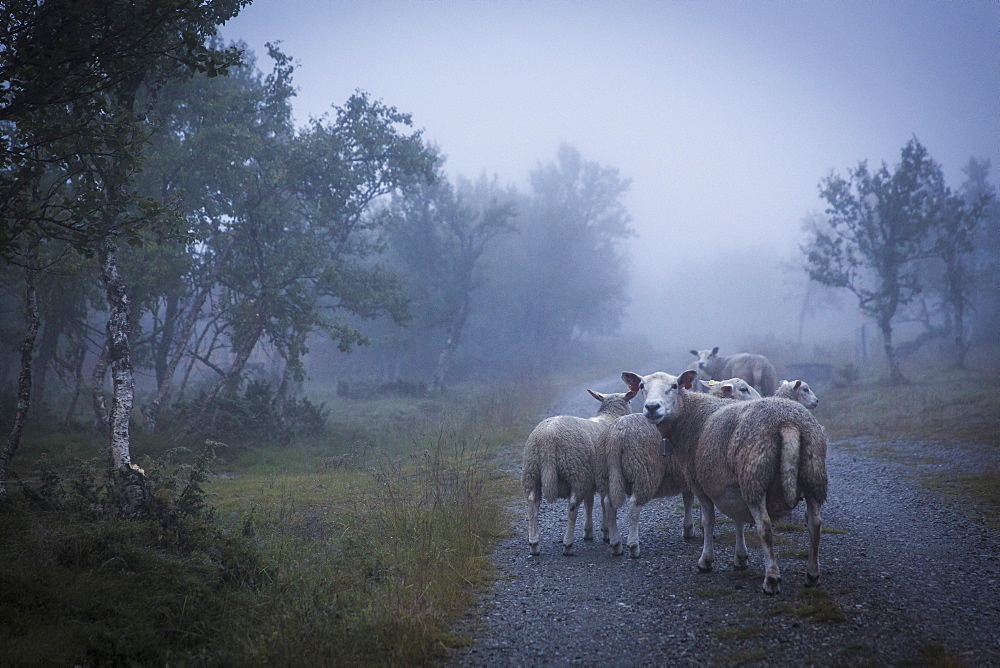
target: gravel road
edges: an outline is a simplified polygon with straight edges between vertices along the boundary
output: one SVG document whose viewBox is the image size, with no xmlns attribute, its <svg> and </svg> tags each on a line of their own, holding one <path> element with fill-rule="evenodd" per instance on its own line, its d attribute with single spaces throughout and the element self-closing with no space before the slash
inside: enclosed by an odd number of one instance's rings
<svg viewBox="0 0 1000 668">
<path fill-rule="evenodd" d="M 513 537 L 500 543 L 493 556 L 501 577 L 457 631 L 472 638 L 472 644 L 450 655 L 445 666 L 673 665 L 1000 665 L 1000 540 L 975 508 L 924 484 L 928 478 L 1000 469 L 1000 450 L 972 444 L 854 439 L 831 444 L 828 454 L 829 498 L 823 509 L 824 531 L 820 546 L 821 585 L 814 590 L 803 587 L 807 541 L 802 503 L 778 535 L 777 553 L 782 574 L 782 592 L 774 598 L 761 593 L 762 562 L 753 530 L 747 530 L 752 562 L 748 571 L 733 570 L 733 525 L 722 515 L 716 526 L 716 570 L 702 575 L 695 569 L 702 541 L 681 538 L 682 505 L 679 497 L 651 501 L 643 511 L 640 526 L 641 559 L 612 555 L 604 542 L 583 542 L 583 511 L 579 516 L 573 557 L 561 555 L 567 501 L 542 505 L 540 516 L 542 553 L 529 557 L 524 502 L 513 504 Z M 595 404 L 580 388 L 550 407 L 550 414 L 592 415 Z M 501 456 L 503 469 L 520 475 L 520 447 L 513 446 Z M 597 391 L 619 391 L 615 379 L 595 385 Z M 599 502 L 595 510 L 595 529 L 600 526 Z"/>
</svg>

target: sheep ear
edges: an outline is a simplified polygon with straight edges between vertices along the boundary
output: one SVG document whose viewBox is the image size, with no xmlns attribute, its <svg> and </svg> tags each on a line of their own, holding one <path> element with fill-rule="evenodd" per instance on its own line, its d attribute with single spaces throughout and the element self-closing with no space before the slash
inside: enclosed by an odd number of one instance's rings
<svg viewBox="0 0 1000 668">
<path fill-rule="evenodd" d="M 624 401 L 629 402 L 636 396 L 637 392 L 638 391 L 629 390 L 631 391 L 627 392 L 624 396 Z"/>
<path fill-rule="evenodd" d="M 798 390 L 800 387 L 802 383 L 802 381 L 800 380 L 796 380 L 793 388 L 794 390 Z"/>
<path fill-rule="evenodd" d="M 592 390 L 588 389 L 588 393 L 597 400 L 599 401 L 603 401 L 604 400 L 604 396 Z"/>
<path fill-rule="evenodd" d="M 732 385 L 726 385 L 721 386 L 722 398 L 731 398 L 734 389 Z"/>
<path fill-rule="evenodd" d="M 714 356 L 718 354 L 719 348 L 718 346 L 717 346 L 713 348 L 710 356 Z"/>
<path fill-rule="evenodd" d="M 641 377 L 634 373 L 630 372 L 623 372 L 621 376 L 623 380 L 632 392 L 638 392 L 642 381 Z"/>
<path fill-rule="evenodd" d="M 697 375 L 697 371 L 693 370 L 685 370 L 678 379 L 678 383 L 686 390 L 690 390 L 692 386 L 694 380 Z"/>
<path fill-rule="evenodd" d="M 689 352 L 696 357 L 699 357 L 699 352 L 696 350 L 693 349 L 689 351 Z"/>
</svg>

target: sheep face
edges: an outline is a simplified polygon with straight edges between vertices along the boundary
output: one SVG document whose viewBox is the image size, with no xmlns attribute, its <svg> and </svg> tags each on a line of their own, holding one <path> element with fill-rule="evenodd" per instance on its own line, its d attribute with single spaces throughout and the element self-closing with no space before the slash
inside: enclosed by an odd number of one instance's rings
<svg viewBox="0 0 1000 668">
<path fill-rule="evenodd" d="M 696 357 L 696 361 L 692 364 L 692 368 L 697 369 L 703 378 L 710 378 L 713 367 L 718 354 L 719 348 L 715 347 L 710 350 L 690 350 L 690 353 Z"/>
<path fill-rule="evenodd" d="M 629 372 L 622 373 L 622 378 L 631 390 L 640 391 L 644 396 L 643 415 L 650 423 L 655 425 L 675 418 L 681 407 L 680 389 L 690 390 L 697 374 L 696 370 L 687 370 L 679 377 L 663 372 L 657 372 L 646 376 L 642 376 Z"/>
<path fill-rule="evenodd" d="M 816 408 L 819 402 L 818 398 L 811 389 L 808 384 L 800 380 L 791 381 L 783 380 L 776 395 L 777 396 L 787 398 L 800 403 L 806 408 L 811 410 Z"/>
<path fill-rule="evenodd" d="M 708 393 L 714 396 L 739 400 L 753 400 L 762 398 L 761 394 L 748 383 L 744 380 L 740 378 L 733 378 L 728 380 L 709 383 L 709 389 Z"/>
</svg>

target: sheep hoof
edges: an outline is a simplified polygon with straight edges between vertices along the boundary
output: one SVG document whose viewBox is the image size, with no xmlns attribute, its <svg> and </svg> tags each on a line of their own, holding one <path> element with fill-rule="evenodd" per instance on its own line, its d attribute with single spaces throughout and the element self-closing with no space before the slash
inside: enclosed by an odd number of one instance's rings
<svg viewBox="0 0 1000 668">
<path fill-rule="evenodd" d="M 623 551 L 620 542 L 615 544 L 611 544 L 612 553 L 614 556 L 618 556 L 622 555 Z"/>
<path fill-rule="evenodd" d="M 766 576 L 762 586 L 762 588 L 765 594 L 772 595 L 780 593 L 780 577 Z"/>
<path fill-rule="evenodd" d="M 694 539 L 695 535 L 694 526 L 684 526 L 682 535 L 684 539 Z"/>
<path fill-rule="evenodd" d="M 573 554 L 573 544 L 571 543 L 569 544 L 564 544 L 563 549 L 563 555 L 565 556 L 569 556 Z"/>
<path fill-rule="evenodd" d="M 712 571 L 714 566 L 714 562 L 710 560 L 699 560 L 697 565 L 699 572 L 704 573 L 708 573 Z"/>
<path fill-rule="evenodd" d="M 535 542 L 536 543 L 529 543 L 530 554 L 533 556 L 537 556 L 540 554 L 539 543 Z"/>
<path fill-rule="evenodd" d="M 806 577 L 805 587 L 813 587 L 818 585 L 820 578 L 818 574 L 814 575 L 807 572 Z"/>
<path fill-rule="evenodd" d="M 749 560 L 749 556 L 737 556 L 734 562 L 734 568 L 737 570 L 745 570 L 748 568 Z"/>
<path fill-rule="evenodd" d="M 609 535 L 607 531 L 603 531 L 605 532 L 602 532 L 602 538 L 603 542 L 608 543 L 610 543 L 610 540 Z"/>
<path fill-rule="evenodd" d="M 629 548 L 629 554 L 630 558 L 635 559 L 640 557 L 640 549 L 638 544 L 633 544 L 628 546 Z"/>
<path fill-rule="evenodd" d="M 593 541 L 594 539 L 593 531 L 591 530 L 589 531 L 585 531 L 584 536 L 584 540 L 587 541 Z"/>
</svg>

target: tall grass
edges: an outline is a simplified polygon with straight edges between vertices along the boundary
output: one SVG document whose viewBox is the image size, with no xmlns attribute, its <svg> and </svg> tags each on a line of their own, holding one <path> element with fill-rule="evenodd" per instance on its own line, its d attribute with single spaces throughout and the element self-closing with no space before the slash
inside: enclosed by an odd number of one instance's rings
<svg viewBox="0 0 1000 668">
<path fill-rule="evenodd" d="M 99 497 L 100 466 L 75 469 L 62 460 L 65 454 L 102 456 L 85 444 L 46 451 L 51 433 L 27 445 L 25 478 L 34 494 L 15 494 L 0 509 L 0 640 L 5 662 L 95 665 L 125 663 L 322 664 L 417 664 L 463 641 L 449 631 L 493 575 L 489 554 L 493 544 L 509 530 L 504 508 L 513 482 L 490 465 L 492 451 L 522 440 L 551 395 L 543 383 L 534 388 L 467 388 L 440 400 L 382 400 L 340 404 L 331 412 L 329 441 L 225 451 L 221 474 L 199 479 L 197 459 L 189 457 L 174 465 L 150 461 L 157 497 L 173 514 L 129 520 L 115 518 L 87 499 Z M 180 513 L 181 488 L 197 479 L 206 504 L 190 504 Z M 63 475 L 56 479 L 33 470 L 44 460 Z"/>
</svg>

